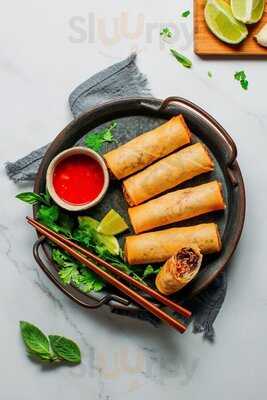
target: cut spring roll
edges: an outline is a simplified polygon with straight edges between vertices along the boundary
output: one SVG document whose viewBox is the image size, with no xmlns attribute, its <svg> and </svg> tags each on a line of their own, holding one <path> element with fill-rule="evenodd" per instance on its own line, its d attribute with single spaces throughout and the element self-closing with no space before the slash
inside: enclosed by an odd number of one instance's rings
<svg viewBox="0 0 267 400">
<path fill-rule="evenodd" d="M 203 257 L 198 248 L 199 247 L 185 247 L 178 251 L 178 253 L 166 261 L 164 265 L 160 270 L 156 277 L 156 286 L 159 291 L 163 294 L 168 295 L 175 293 L 181 289 L 191 281 L 197 274 L 200 268 L 202 261 Z"/>
<path fill-rule="evenodd" d="M 109 152 L 104 155 L 104 158 L 108 167 L 111 172 L 117 179 L 121 179 L 141 170 L 155 161 L 168 155 L 186 144 L 190 143 L 191 137 L 190 132 L 181 114 L 172 118 L 167 122 L 153 130 L 142 134 L 116 149 Z"/>
<path fill-rule="evenodd" d="M 172 188 L 198 175 L 211 171 L 214 167 L 213 162 L 205 146 L 201 143 L 197 143 L 187 147 L 159 161 L 125 180 L 123 184 L 123 189 L 126 200 L 130 206 L 138 205 L 154 197 L 159 194 Z"/>
<path fill-rule="evenodd" d="M 156 263 L 165 261 L 176 254 L 181 248 L 186 247 L 197 246 L 202 254 L 214 253 L 221 250 L 221 243 L 220 234 L 217 225 L 214 223 L 209 223 L 186 227 L 182 227 L 166 229 L 165 230 L 146 233 L 138 235 L 134 235 L 126 237 L 124 250 L 126 259 L 130 265 Z"/>
<path fill-rule="evenodd" d="M 166 225 L 218 210 L 224 209 L 225 205 L 221 185 L 217 180 L 197 186 L 184 189 L 169 193 L 160 197 L 138 206 L 130 208 L 128 210 L 131 223 L 134 229 L 135 233 L 139 233 L 151 230 L 154 228 Z"/>
</svg>

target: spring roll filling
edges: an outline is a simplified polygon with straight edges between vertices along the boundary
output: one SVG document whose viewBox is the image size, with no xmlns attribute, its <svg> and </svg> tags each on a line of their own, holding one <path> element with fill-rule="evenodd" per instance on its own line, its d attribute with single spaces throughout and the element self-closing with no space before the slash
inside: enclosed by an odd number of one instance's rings
<svg viewBox="0 0 267 400">
<path fill-rule="evenodd" d="M 191 248 L 182 248 L 174 258 L 175 264 L 175 275 L 177 279 L 182 278 L 187 278 L 192 274 L 193 274 L 198 265 L 199 257 L 199 255 Z"/>
</svg>

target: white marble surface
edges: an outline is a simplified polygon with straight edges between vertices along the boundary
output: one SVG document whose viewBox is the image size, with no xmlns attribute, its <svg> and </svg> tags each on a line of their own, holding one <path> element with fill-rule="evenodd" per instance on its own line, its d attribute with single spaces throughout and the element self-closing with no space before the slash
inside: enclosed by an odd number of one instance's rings
<svg viewBox="0 0 267 400">
<path fill-rule="evenodd" d="M 139 65 L 149 78 L 154 95 L 163 98 L 169 95 L 183 96 L 205 108 L 226 128 L 236 141 L 239 151 L 239 162 L 243 172 L 247 193 L 247 217 L 242 239 L 231 265 L 227 298 L 215 325 L 217 335 L 215 345 L 204 342 L 200 335 L 193 335 L 190 330 L 182 337 L 166 327 L 155 330 L 145 323 L 114 316 L 106 310 L 88 313 L 72 303 L 55 288 L 38 269 L 32 257 L 31 250 L 34 235 L 23 219 L 30 209 L 15 200 L 14 196 L 20 189 L 8 180 L 2 168 L 0 173 L 1 187 L 0 253 L 1 257 L 0 302 L 0 322 L 1 360 L 0 397 L 7 400 L 55 399 L 59 397 L 69 400 L 77 397 L 81 399 L 141 399 L 148 395 L 157 400 L 165 395 L 169 398 L 220 400 L 239 398 L 249 400 L 257 396 L 262 399 L 266 397 L 266 315 L 267 309 L 266 228 L 265 217 L 267 212 L 266 189 L 267 164 L 265 155 L 267 128 L 266 91 L 266 61 L 224 60 L 204 61 L 192 54 L 192 17 L 185 20 L 178 17 L 181 11 L 193 7 L 190 0 L 157 2 L 152 0 L 74 1 L 47 1 L 43 2 L 10 0 L 2 4 L 0 31 L 1 117 L 0 163 L 12 160 L 49 141 L 72 119 L 66 101 L 71 89 L 98 70 L 128 55 L 132 49 L 137 48 Z M 20 319 L 32 321 L 49 333 L 56 332 L 75 338 L 80 344 L 83 354 L 82 366 L 72 368 L 44 369 L 27 359 L 19 334 L 18 325 Z M 158 32 L 160 23 L 177 23 L 179 36 L 173 46 L 180 49 L 194 61 L 193 70 L 182 69 L 168 54 L 168 47 L 160 46 Z M 123 11 L 129 18 L 129 27 L 133 31 L 138 18 L 144 19 L 140 32 L 130 37 L 121 34 L 109 42 L 101 32 L 112 34 L 114 18 L 119 18 Z M 94 38 L 87 33 L 80 43 L 72 43 L 78 36 L 69 25 L 75 15 L 84 19 L 79 22 L 85 27 L 89 18 L 93 18 L 98 28 Z M 235 70 L 246 69 L 250 84 L 249 92 L 244 92 L 233 78 Z M 209 70 L 213 72 L 212 80 L 206 75 Z M 144 27 L 148 35 L 141 33 Z M 150 40 L 151 26 L 154 30 Z"/>
</svg>

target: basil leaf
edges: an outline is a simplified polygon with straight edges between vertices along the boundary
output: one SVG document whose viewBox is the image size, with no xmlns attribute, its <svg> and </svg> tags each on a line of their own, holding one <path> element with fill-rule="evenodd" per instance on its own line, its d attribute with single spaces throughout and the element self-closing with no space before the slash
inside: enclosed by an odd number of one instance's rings
<svg viewBox="0 0 267 400">
<path fill-rule="evenodd" d="M 41 196 L 33 192 L 23 192 L 16 195 L 16 198 L 22 201 L 33 205 L 43 201 Z"/>
<path fill-rule="evenodd" d="M 47 360 L 51 360 L 52 356 L 50 350 L 49 342 L 47 338 L 40 329 L 33 325 L 25 321 L 20 321 L 20 328 L 22 337 L 25 345 L 28 351 L 29 355 L 34 355 Z"/>
<path fill-rule="evenodd" d="M 76 343 L 71 340 L 61 336 L 53 335 L 49 335 L 50 344 L 52 349 L 57 356 L 66 361 L 77 364 L 81 362 L 81 353 L 79 348 Z"/>
<path fill-rule="evenodd" d="M 174 49 L 170 49 L 171 54 L 174 56 L 177 61 L 185 67 L 187 68 L 191 68 L 192 66 L 192 62 L 186 57 L 180 53 L 178 52 Z"/>
</svg>

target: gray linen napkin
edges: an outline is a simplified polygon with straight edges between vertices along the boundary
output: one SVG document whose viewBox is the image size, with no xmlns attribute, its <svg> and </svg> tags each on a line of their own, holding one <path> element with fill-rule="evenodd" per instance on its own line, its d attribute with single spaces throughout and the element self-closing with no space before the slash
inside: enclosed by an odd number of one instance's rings
<svg viewBox="0 0 267 400">
<path fill-rule="evenodd" d="M 122 97 L 129 97 L 141 95 L 146 96 L 151 95 L 146 77 L 140 72 L 136 64 L 136 55 L 132 54 L 130 57 L 105 69 L 96 74 L 80 85 L 72 92 L 69 98 L 69 102 L 72 113 L 76 117 L 83 112 L 99 104 Z M 185 304 L 193 311 L 193 332 L 203 332 L 205 338 L 211 341 L 214 341 L 214 333 L 213 324 L 222 306 L 225 296 L 227 287 L 227 283 L 225 274 L 221 274 L 208 288 L 190 302 Z M 9 162 L 6 165 L 6 172 L 10 179 L 17 183 L 22 183 L 28 181 L 33 181 L 39 166 L 48 146 L 48 145 L 40 148 L 13 163 Z M 158 320 L 145 311 L 139 311 L 134 314 L 130 314 L 126 311 L 112 310 L 112 312 L 137 318 L 148 321 L 157 326 Z"/>
</svg>

